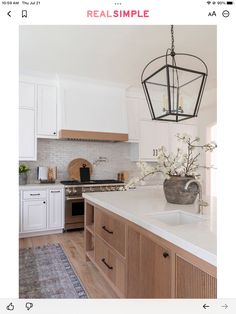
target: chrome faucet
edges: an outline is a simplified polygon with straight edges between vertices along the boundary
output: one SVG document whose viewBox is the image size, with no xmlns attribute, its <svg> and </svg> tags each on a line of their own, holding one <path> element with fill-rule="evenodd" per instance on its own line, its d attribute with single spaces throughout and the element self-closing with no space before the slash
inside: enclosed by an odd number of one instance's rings
<svg viewBox="0 0 236 314">
<path fill-rule="evenodd" d="M 202 195 L 202 187 L 199 181 L 198 181 L 194 179 L 190 180 L 186 183 L 186 184 L 184 188 L 186 190 L 188 190 L 189 185 L 193 183 L 195 183 L 198 187 L 199 200 L 198 201 L 198 212 L 199 214 L 203 214 L 203 207 L 209 206 L 208 205 L 208 203 L 204 201 L 203 202 Z"/>
</svg>

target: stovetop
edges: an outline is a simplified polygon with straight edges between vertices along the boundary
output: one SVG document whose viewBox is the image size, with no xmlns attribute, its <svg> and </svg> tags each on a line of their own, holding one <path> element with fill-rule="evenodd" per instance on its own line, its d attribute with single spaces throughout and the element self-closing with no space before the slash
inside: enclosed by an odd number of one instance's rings
<svg viewBox="0 0 236 314">
<path fill-rule="evenodd" d="M 83 182 L 75 180 L 68 180 L 62 181 L 59 183 L 66 185 L 87 185 L 85 184 L 91 185 L 108 184 L 116 184 L 125 183 L 122 181 L 110 179 L 106 179 L 108 180 L 92 180 Z"/>
</svg>

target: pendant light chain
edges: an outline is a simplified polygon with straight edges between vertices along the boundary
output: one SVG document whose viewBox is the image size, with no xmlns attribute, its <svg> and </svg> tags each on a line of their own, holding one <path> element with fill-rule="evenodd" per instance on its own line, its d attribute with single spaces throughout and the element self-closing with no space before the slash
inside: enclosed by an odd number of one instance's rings
<svg viewBox="0 0 236 314">
<path fill-rule="evenodd" d="M 175 26 L 171 25 L 171 56 L 175 56 L 175 52 L 174 49 L 175 49 L 174 42 L 174 27 Z"/>
</svg>

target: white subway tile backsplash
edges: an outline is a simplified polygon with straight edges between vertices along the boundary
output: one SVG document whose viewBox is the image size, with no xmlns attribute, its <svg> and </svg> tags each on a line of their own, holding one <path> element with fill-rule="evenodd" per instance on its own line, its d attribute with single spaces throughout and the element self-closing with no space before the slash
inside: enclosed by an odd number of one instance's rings
<svg viewBox="0 0 236 314">
<path fill-rule="evenodd" d="M 117 173 L 124 170 L 127 170 L 130 178 L 137 176 L 139 172 L 135 162 L 130 161 L 130 144 L 122 142 L 99 142 L 62 140 L 46 139 L 38 139 L 38 150 L 37 161 L 33 162 L 27 162 L 31 169 L 28 176 L 29 183 L 35 182 L 37 178 L 37 174 L 36 170 L 37 166 L 57 166 L 57 180 L 63 180 L 68 179 L 68 173 L 67 171 L 68 165 L 73 159 L 82 158 L 88 160 L 92 165 L 100 156 L 108 158 L 106 162 L 101 162 L 94 166 L 93 167 L 92 179 L 117 179 Z M 154 176 L 148 180 L 148 184 L 163 182 L 163 179 L 157 176 Z"/>
</svg>

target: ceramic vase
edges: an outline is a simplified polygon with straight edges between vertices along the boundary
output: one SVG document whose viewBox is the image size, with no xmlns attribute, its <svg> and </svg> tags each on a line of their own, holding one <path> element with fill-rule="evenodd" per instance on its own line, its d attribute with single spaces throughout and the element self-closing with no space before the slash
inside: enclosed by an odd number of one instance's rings
<svg viewBox="0 0 236 314">
<path fill-rule="evenodd" d="M 193 177 L 192 177 L 171 176 L 170 178 L 165 180 L 163 185 L 165 197 L 166 197 L 167 202 L 175 204 L 182 204 L 184 205 L 189 204 L 193 204 L 196 199 L 198 192 L 198 187 L 195 183 L 190 184 L 187 190 L 185 190 L 185 186 L 188 181 L 193 179 Z"/>
<path fill-rule="evenodd" d="M 19 185 L 26 185 L 27 183 L 27 172 L 22 172 L 24 173 L 19 173 Z"/>
</svg>

